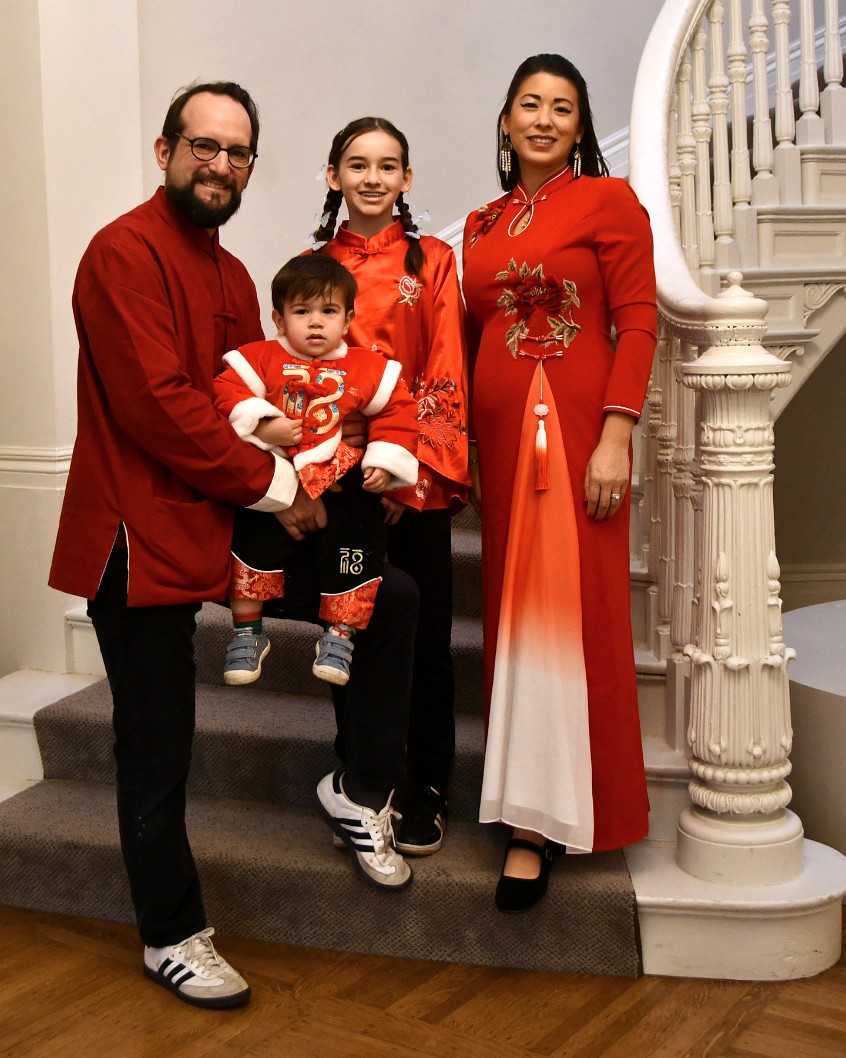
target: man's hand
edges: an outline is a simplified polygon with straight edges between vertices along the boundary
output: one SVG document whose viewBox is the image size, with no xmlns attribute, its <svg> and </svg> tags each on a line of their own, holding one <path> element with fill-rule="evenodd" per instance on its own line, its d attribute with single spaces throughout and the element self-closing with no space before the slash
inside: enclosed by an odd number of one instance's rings
<svg viewBox="0 0 846 1058">
<path fill-rule="evenodd" d="M 366 446 L 367 440 L 367 422 L 365 418 L 359 411 L 352 413 L 345 418 L 342 424 L 342 437 L 345 443 L 354 448 L 362 449 Z"/>
<path fill-rule="evenodd" d="M 293 502 L 285 511 L 275 512 L 277 518 L 289 534 L 295 540 L 300 541 L 305 538 L 306 533 L 316 531 L 325 527 L 327 523 L 327 517 L 324 505 L 321 499 L 313 499 L 299 486 Z"/>
</svg>

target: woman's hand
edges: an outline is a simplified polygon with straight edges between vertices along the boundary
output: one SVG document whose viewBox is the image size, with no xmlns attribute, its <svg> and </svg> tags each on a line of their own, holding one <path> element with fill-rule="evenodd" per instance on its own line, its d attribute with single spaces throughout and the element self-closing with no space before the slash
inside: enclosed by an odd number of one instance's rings
<svg viewBox="0 0 846 1058">
<path fill-rule="evenodd" d="M 472 448 L 470 453 L 469 466 L 468 468 L 471 479 L 471 486 L 468 498 L 471 505 L 477 514 L 481 515 L 481 494 L 480 471 L 477 449 Z"/>
<path fill-rule="evenodd" d="M 612 517 L 622 505 L 629 482 L 630 472 L 629 448 L 634 419 L 627 415 L 612 412 L 607 414 L 600 440 L 587 465 L 584 486 L 587 516 L 598 520 L 603 520 Z"/>
<path fill-rule="evenodd" d="M 386 512 L 384 523 L 389 526 L 395 525 L 402 516 L 407 506 L 395 499 L 387 495 L 382 495 L 381 500 L 382 505 Z"/>
</svg>

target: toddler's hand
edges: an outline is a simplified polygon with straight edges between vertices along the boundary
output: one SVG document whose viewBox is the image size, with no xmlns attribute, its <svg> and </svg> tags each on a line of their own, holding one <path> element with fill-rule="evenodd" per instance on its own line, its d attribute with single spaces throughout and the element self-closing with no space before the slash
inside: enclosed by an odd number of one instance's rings
<svg viewBox="0 0 846 1058">
<path fill-rule="evenodd" d="M 302 439 L 303 431 L 302 420 L 292 419 L 283 416 L 271 418 L 263 419 L 255 429 L 255 435 L 266 444 L 288 446 L 299 444 Z"/>
<path fill-rule="evenodd" d="M 378 493 L 384 491 L 390 481 L 390 476 L 389 472 L 383 469 L 374 467 L 369 467 L 363 470 L 363 474 L 364 480 L 363 487 L 366 491 Z"/>
<path fill-rule="evenodd" d="M 303 434 L 303 425 L 302 420 L 296 419 L 292 420 L 285 417 L 274 420 L 280 424 L 279 428 L 281 440 L 276 443 L 286 446 L 299 444 L 302 440 Z"/>
</svg>

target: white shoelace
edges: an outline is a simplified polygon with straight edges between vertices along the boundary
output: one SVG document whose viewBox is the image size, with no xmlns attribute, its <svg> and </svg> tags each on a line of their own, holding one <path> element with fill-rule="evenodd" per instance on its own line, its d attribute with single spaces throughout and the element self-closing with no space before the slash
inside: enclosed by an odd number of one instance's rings
<svg viewBox="0 0 846 1058">
<path fill-rule="evenodd" d="M 395 868 L 398 858 L 393 845 L 393 819 L 402 819 L 401 814 L 394 809 L 389 798 L 386 805 L 379 813 L 375 814 L 372 821 L 368 827 L 374 843 L 374 854 L 379 862 Z"/>
<path fill-rule="evenodd" d="M 213 926 L 207 928 L 188 938 L 173 949 L 191 970 L 203 977 L 215 977 L 225 969 L 225 964 L 218 955 L 210 939 L 214 932 Z"/>
</svg>

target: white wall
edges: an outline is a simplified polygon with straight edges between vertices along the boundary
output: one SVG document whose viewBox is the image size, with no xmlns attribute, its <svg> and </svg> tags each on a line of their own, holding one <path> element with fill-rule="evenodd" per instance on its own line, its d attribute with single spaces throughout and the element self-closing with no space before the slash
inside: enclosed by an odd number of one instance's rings
<svg viewBox="0 0 846 1058">
<path fill-rule="evenodd" d="M 325 187 L 315 178 L 325 160 L 333 134 L 350 120 L 368 114 L 385 115 L 408 135 L 416 180 L 410 198 L 413 213 L 431 212 L 425 229 L 436 234 L 499 193 L 494 166 L 496 118 L 514 70 L 527 55 L 555 50 L 572 59 L 586 77 L 600 139 L 627 126 L 633 85 L 640 53 L 662 0 L 534 0 L 531 4 L 502 0 L 218 0 L 141 0 L 139 8 L 142 96 L 142 128 L 146 146 L 153 142 L 174 89 L 195 79 L 235 79 L 248 88 L 259 104 L 263 125 L 257 168 L 239 216 L 228 225 L 223 241 L 246 261 L 263 295 L 275 271 L 289 257 L 301 251 L 322 206 Z M 151 193 L 159 178 L 150 156 L 145 188 Z"/>
<path fill-rule="evenodd" d="M 0 676 L 22 667 L 60 670 L 64 664 L 64 612 L 67 600 L 46 586 L 66 471 L 76 423 L 75 374 L 77 347 L 70 302 L 75 267 L 94 229 L 137 202 L 142 193 L 137 18 L 135 0 L 0 0 L 0 138 L 6 154 L 4 195 L 0 198 L 0 238 L 5 251 L 0 269 L 0 384 L 4 398 L 0 420 L 0 589 L 6 604 L 0 615 Z"/>
<path fill-rule="evenodd" d="M 843 442 L 843 431 L 846 420 L 846 341 L 845 337 L 832 349 L 781 414 L 775 425 L 775 448 L 774 505 L 777 551 L 782 572 L 782 594 L 785 610 L 846 598 L 846 496 L 842 487 L 846 481 L 846 446 Z"/>
<path fill-rule="evenodd" d="M 0 380 L 5 399 L 0 417 L 0 589 L 8 605 L 0 615 L 0 676 L 23 667 L 60 671 L 66 662 L 63 614 L 70 600 L 47 588 L 46 582 L 75 424 L 76 343 L 70 306 L 74 269 L 94 231 L 153 192 L 160 179 L 151 148 L 175 89 L 196 79 L 236 79 L 254 92 L 264 118 L 259 162 L 241 214 L 227 228 L 224 241 L 246 261 L 263 294 L 280 263 L 300 250 L 323 201 L 324 186 L 315 179 L 336 130 L 351 119 L 372 112 L 385 114 L 408 133 L 417 179 L 411 202 L 414 212 L 431 211 L 430 232 L 443 230 L 497 192 L 494 169 L 494 123 L 510 78 L 522 58 L 539 51 L 562 51 L 580 67 L 588 80 L 600 138 L 626 126 L 638 57 L 661 0 L 536 0 L 531 4 L 498 0 L 112 0 L 0 0 L 0 141 L 24 160 L 5 165 L 6 192 L 0 199 L 0 236 L 5 251 L 0 267 Z"/>
</svg>

